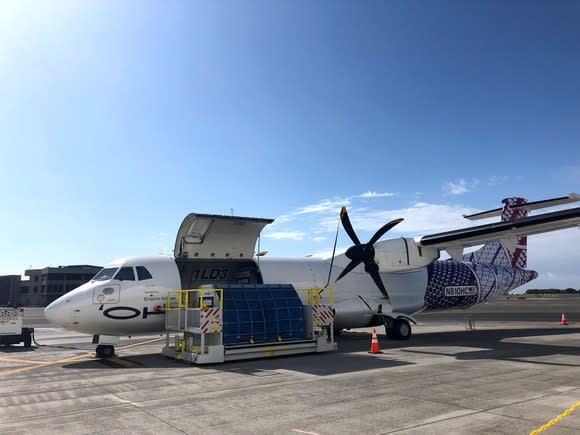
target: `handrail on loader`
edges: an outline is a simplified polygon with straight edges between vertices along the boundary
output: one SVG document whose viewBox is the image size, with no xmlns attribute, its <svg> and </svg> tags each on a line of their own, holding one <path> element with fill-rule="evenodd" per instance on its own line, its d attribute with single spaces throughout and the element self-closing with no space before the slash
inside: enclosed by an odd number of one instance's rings
<svg viewBox="0 0 580 435">
<path fill-rule="evenodd" d="M 166 299 L 166 309 L 169 310 L 178 309 L 197 308 L 204 309 L 209 306 L 208 299 L 211 298 L 213 307 L 213 298 L 217 295 L 219 302 L 219 307 L 223 309 L 223 289 L 209 288 L 200 288 L 198 289 L 172 290 L 168 291 Z M 195 294 L 193 297 L 189 296 Z"/>
<path fill-rule="evenodd" d="M 311 305 L 324 303 L 333 304 L 333 289 L 328 287 L 322 288 L 298 288 L 295 290 L 302 292 L 307 291 L 307 304 Z M 323 301 L 324 298 L 327 298 L 327 301 Z M 326 294 L 322 293 L 326 292 Z"/>
</svg>

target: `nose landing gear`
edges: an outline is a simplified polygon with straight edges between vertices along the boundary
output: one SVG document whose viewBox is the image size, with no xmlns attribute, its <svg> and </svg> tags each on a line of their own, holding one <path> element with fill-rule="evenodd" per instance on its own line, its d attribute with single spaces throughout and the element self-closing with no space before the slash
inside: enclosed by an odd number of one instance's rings
<svg viewBox="0 0 580 435">
<path fill-rule="evenodd" d="M 119 344 L 120 342 L 120 337 L 116 336 L 102 335 L 93 335 L 92 343 L 97 344 L 96 351 L 96 356 L 99 358 L 111 358 L 115 356 L 115 352 L 114 345 Z"/>
<path fill-rule="evenodd" d="M 112 345 L 98 345 L 96 348 L 96 355 L 98 358 L 102 358 L 106 359 L 108 358 L 112 358 L 115 354 L 114 346 Z"/>
</svg>

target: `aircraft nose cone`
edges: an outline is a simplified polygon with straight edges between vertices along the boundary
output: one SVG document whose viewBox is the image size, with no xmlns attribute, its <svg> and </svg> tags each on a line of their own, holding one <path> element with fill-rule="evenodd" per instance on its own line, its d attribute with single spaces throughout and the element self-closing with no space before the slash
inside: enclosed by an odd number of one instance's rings
<svg viewBox="0 0 580 435">
<path fill-rule="evenodd" d="M 47 320 L 51 323 L 58 326 L 66 326 L 70 321 L 68 313 L 70 311 L 67 306 L 66 302 L 59 299 L 48 305 L 44 310 L 44 315 Z"/>
</svg>

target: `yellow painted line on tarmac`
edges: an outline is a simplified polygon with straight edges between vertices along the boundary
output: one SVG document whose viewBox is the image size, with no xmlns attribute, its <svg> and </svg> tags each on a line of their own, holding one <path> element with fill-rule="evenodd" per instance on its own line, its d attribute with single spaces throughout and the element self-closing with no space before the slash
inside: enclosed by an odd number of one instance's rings
<svg viewBox="0 0 580 435">
<path fill-rule="evenodd" d="M 26 367 L 22 367 L 15 369 L 10 370 L 0 371 L 0 377 L 4 377 L 24 372 L 39 368 L 71 362 L 78 360 L 84 359 L 94 354 L 94 352 L 88 352 L 85 354 L 58 360 L 54 361 L 49 361 L 41 363 L 43 364 L 38 364 Z"/>
<path fill-rule="evenodd" d="M 127 345 L 120 347 L 117 348 L 117 350 L 121 350 L 146 344 L 147 344 L 163 340 L 165 340 L 165 337 L 159 337 L 157 338 L 140 342 Z"/>
<path fill-rule="evenodd" d="M 0 361 L 3 362 L 14 363 L 35 364 L 46 364 L 47 362 L 48 361 L 36 360 L 30 360 L 22 359 L 7 357 L 0 357 Z"/>
<path fill-rule="evenodd" d="M 0 378 L 16 374 L 25 372 L 39 368 L 72 362 L 95 356 L 95 352 L 91 351 L 84 354 L 57 360 L 53 361 L 27 360 L 22 360 L 14 358 L 0 357 L 0 360 L 6 362 L 31 364 L 26 367 L 22 367 L 0 371 Z M 165 339 L 165 337 L 161 337 L 132 344 L 116 348 L 119 350 L 125 349 L 137 346 L 151 343 Z M 123 365 L 123 362 L 128 363 L 127 367 L 134 367 L 136 364 L 114 357 L 115 359 L 114 363 L 121 365 Z"/>
<path fill-rule="evenodd" d="M 552 426 L 553 426 L 569 415 L 575 410 L 580 407 L 580 401 L 579 401 L 571 407 L 564 411 L 564 412 L 540 427 L 530 433 L 530 435 L 535 435 L 540 433 L 546 430 Z"/>
</svg>

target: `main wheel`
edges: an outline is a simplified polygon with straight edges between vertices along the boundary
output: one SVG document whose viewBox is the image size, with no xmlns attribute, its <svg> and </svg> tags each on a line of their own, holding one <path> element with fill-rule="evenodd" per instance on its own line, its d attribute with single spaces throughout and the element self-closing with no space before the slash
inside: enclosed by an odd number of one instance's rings
<svg viewBox="0 0 580 435">
<path fill-rule="evenodd" d="M 412 333 L 411 325 L 407 320 L 403 318 L 399 318 L 394 321 L 394 331 L 396 338 L 403 340 L 407 340 L 411 337 Z"/>
<path fill-rule="evenodd" d="M 26 348 L 30 348 L 32 344 L 32 338 L 30 334 L 26 334 L 23 341 L 24 343 L 24 347 Z"/>
<path fill-rule="evenodd" d="M 386 337 L 390 339 L 394 339 L 397 338 L 393 319 L 389 317 L 385 316 L 383 316 L 383 321 L 385 328 L 385 333 Z"/>
<path fill-rule="evenodd" d="M 96 356 L 99 358 L 109 358 L 113 357 L 115 353 L 114 348 L 114 346 L 110 345 L 98 345 L 96 349 Z"/>
</svg>

